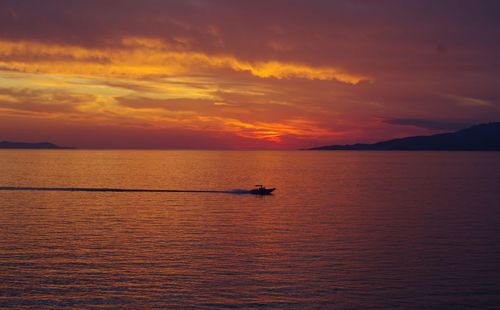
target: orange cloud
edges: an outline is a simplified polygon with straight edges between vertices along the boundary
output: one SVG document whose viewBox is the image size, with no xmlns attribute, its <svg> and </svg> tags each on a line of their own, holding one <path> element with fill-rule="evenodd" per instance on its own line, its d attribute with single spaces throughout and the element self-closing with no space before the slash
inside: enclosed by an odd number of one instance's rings
<svg viewBox="0 0 500 310">
<path fill-rule="evenodd" d="M 230 55 L 209 55 L 198 51 L 179 50 L 178 46 L 165 43 L 159 40 L 140 38 L 124 38 L 117 47 L 96 49 L 73 46 L 69 46 L 28 41 L 0 41 L 0 67 L 5 69 L 31 73 L 40 72 L 53 74 L 99 76 L 114 78 L 127 78 L 134 79 L 149 76 L 160 76 L 178 74 L 209 73 L 213 70 L 222 69 L 249 73 L 255 77 L 264 78 L 288 79 L 301 78 L 312 80 L 334 80 L 345 83 L 355 84 L 368 78 L 345 72 L 336 68 L 327 66 L 312 66 L 305 64 L 276 61 L 272 60 L 253 62 L 245 61 Z"/>
</svg>

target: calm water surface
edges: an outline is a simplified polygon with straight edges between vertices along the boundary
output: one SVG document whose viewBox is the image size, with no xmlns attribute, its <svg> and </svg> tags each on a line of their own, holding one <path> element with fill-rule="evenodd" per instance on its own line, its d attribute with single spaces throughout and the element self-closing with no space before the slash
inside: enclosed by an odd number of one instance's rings
<svg viewBox="0 0 500 310">
<path fill-rule="evenodd" d="M 26 308 L 89 307 L 129 308 L 252 308 L 423 309 L 462 308 L 499 309 L 500 302 L 500 153 L 436 152 L 315 152 L 121 151 L 32 151 L 0 150 L 0 186 L 25 187 L 68 187 L 211 190 L 230 190 L 250 187 L 261 183 L 278 188 L 274 196 L 262 197 L 244 194 L 204 193 L 143 193 L 0 191 L 0 307 Z"/>
</svg>

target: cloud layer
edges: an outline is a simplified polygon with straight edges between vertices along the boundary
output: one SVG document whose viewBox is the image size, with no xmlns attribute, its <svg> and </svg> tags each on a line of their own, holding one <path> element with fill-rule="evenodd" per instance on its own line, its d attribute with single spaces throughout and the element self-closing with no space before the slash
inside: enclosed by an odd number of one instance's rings
<svg viewBox="0 0 500 310">
<path fill-rule="evenodd" d="M 44 140 L 85 147 L 210 148 L 291 148 L 312 146 L 316 144 L 366 142 L 410 134 L 422 134 L 458 128 L 463 125 L 500 119 L 499 61 L 500 43 L 496 39 L 500 26 L 500 6 L 497 1 L 217 1 L 203 0 L 181 1 L 42 1 L 1 1 L 0 6 L 0 129 L 6 139 L 34 140 L 45 134 Z M 100 139 L 87 137 L 86 132 L 100 132 Z M 53 128 L 69 128 L 58 131 Z"/>
</svg>

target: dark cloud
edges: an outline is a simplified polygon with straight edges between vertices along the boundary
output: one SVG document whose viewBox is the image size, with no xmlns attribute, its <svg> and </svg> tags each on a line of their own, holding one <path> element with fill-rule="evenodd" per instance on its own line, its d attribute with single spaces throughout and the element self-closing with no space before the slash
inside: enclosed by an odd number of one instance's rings
<svg viewBox="0 0 500 310">
<path fill-rule="evenodd" d="M 378 1 L 286 1 L 282 0 L 266 1 L 140 1 L 124 0 L 120 1 L 34 0 L 19 1 L 11 0 L 0 3 L 0 37 L 19 39 L 26 38 L 66 44 L 79 44 L 91 46 L 102 46 L 116 44 L 116 38 L 123 36 L 136 36 L 163 39 L 173 43 L 181 39 L 189 39 L 193 49 L 214 53 L 230 53 L 246 59 L 278 58 L 321 64 L 336 62 L 342 66 L 362 71 L 376 69 L 382 65 L 387 69 L 397 62 L 393 69 L 413 67 L 417 69 L 455 61 L 470 56 L 491 55 L 499 51 L 500 43 L 495 39 L 500 25 L 500 3 L 496 1 L 432 1 L 428 0 Z M 446 56 L 437 55 L 435 46 L 446 46 Z M 292 47 L 284 50 L 269 48 L 272 43 Z M 478 65 L 484 59 L 475 57 L 475 61 Z"/>
</svg>

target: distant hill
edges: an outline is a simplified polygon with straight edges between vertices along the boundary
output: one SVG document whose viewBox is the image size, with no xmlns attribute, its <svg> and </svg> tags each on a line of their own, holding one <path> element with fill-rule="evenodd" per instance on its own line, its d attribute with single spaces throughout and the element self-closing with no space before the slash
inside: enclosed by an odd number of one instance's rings
<svg viewBox="0 0 500 310">
<path fill-rule="evenodd" d="M 308 150 L 395 150 L 422 151 L 426 150 L 441 151 L 500 151 L 500 122 L 484 124 L 474 126 L 454 132 L 427 136 L 416 136 L 389 140 L 371 144 L 334 145 L 311 148 Z"/>
<path fill-rule="evenodd" d="M 7 141 L 3 141 L 1 142 L 0 143 L 0 149 L 75 149 L 71 147 L 63 147 L 47 142 L 36 143 L 14 142 Z"/>
</svg>

